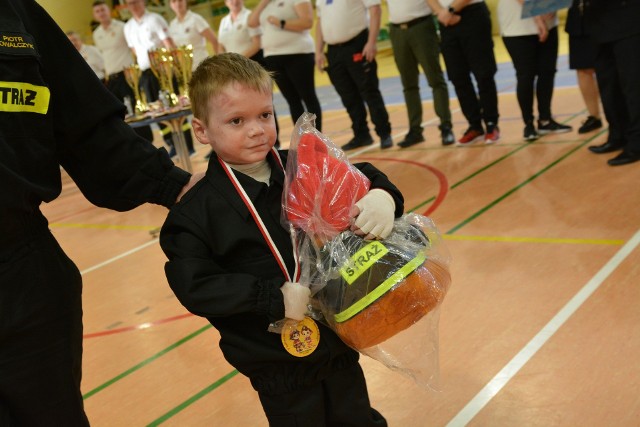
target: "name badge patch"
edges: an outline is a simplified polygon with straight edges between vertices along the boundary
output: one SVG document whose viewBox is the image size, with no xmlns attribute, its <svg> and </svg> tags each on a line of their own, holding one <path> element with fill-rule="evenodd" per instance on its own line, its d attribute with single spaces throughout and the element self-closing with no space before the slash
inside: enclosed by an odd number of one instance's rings
<svg viewBox="0 0 640 427">
<path fill-rule="evenodd" d="M 47 114 L 50 97 L 50 92 L 48 88 L 44 86 L 38 86 L 22 82 L 8 82 L 0 81 L 0 112 L 28 112 L 42 114 Z"/>
<path fill-rule="evenodd" d="M 0 30 L 0 53 L 24 55 L 38 55 L 35 47 L 35 43 L 31 35 L 25 33 L 5 32 Z"/>
</svg>

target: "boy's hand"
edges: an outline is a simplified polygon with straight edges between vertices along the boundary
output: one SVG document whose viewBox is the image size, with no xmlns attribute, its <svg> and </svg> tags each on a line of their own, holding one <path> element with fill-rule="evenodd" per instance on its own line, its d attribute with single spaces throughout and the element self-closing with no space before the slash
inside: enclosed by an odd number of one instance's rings
<svg viewBox="0 0 640 427">
<path fill-rule="evenodd" d="M 380 189 L 372 189 L 355 204 L 355 208 L 352 212 L 356 218 L 354 225 L 350 229 L 357 234 L 363 236 L 367 239 L 383 239 L 387 237 L 392 230 L 394 222 L 395 203 L 391 195 L 385 191 Z"/>
<path fill-rule="evenodd" d="M 285 317 L 299 321 L 304 319 L 309 300 L 310 292 L 309 288 L 299 283 L 285 282 L 283 286 L 280 289 L 284 297 L 285 313 Z"/>
</svg>

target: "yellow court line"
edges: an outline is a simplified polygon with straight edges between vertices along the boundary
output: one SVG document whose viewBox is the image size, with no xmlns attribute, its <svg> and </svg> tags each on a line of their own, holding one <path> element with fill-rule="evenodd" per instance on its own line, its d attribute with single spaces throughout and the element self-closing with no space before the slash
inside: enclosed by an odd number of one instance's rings
<svg viewBox="0 0 640 427">
<path fill-rule="evenodd" d="M 444 234 L 443 237 L 446 240 L 469 241 L 483 241 L 531 243 L 575 244 L 602 245 L 623 245 L 626 241 L 619 239 L 586 239 L 564 238 L 546 238 L 524 237 L 496 236 L 484 236 L 454 235 Z M 104 224 L 63 223 L 62 223 L 51 223 L 49 227 L 56 228 L 73 228 L 96 229 L 126 230 L 143 231 L 149 231 L 158 229 L 157 226 L 112 225 Z"/>
<path fill-rule="evenodd" d="M 146 226 L 124 225 L 95 224 L 71 223 L 50 223 L 49 226 L 53 228 L 70 228 L 93 229 L 102 229 L 121 230 L 125 230 L 146 231 L 153 230 L 159 228 L 156 226 Z"/>
<path fill-rule="evenodd" d="M 574 244 L 605 245 L 621 245 L 625 243 L 625 240 L 613 239 L 586 239 L 564 238 L 545 238 L 523 237 L 493 236 L 477 236 L 453 235 L 446 234 L 442 236 L 446 240 L 473 241 L 487 241 L 509 242 L 532 243 Z"/>
</svg>

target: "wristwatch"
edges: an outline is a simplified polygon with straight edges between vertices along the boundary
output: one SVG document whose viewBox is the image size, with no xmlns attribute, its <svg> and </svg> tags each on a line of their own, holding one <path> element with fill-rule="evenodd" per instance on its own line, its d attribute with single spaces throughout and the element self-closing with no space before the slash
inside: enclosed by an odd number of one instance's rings
<svg viewBox="0 0 640 427">
<path fill-rule="evenodd" d="M 280 20 L 280 28 L 283 29 L 284 29 L 286 22 L 285 20 Z"/>
</svg>

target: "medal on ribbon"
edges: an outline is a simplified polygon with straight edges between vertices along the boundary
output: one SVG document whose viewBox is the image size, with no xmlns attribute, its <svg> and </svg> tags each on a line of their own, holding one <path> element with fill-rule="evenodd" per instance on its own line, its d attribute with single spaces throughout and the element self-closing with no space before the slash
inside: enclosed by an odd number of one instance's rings
<svg viewBox="0 0 640 427">
<path fill-rule="evenodd" d="M 320 340 L 320 331 L 315 321 L 309 317 L 305 317 L 302 321 L 287 319 L 282 329 L 281 336 L 282 342 L 287 352 L 296 357 L 305 357 L 313 353 L 319 344 Z"/>
</svg>

